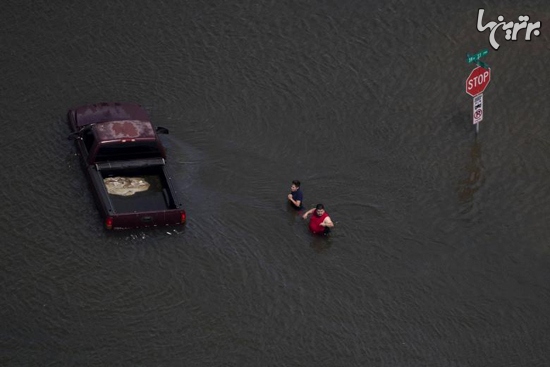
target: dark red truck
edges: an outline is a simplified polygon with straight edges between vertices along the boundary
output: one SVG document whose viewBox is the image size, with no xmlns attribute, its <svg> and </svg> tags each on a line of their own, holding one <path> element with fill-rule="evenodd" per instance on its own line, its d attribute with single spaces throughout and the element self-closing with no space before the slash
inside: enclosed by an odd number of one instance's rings
<svg viewBox="0 0 550 367">
<path fill-rule="evenodd" d="M 160 127 L 154 129 L 146 112 L 140 105 L 128 103 L 99 103 L 79 107 L 69 110 L 68 115 L 69 124 L 72 132 L 69 138 L 75 140 L 82 165 L 90 184 L 98 208 L 103 218 L 106 229 L 123 229 L 175 225 L 185 224 L 186 214 L 166 164 L 166 152 L 158 137 L 161 133 L 169 133 L 166 129 Z"/>
</svg>

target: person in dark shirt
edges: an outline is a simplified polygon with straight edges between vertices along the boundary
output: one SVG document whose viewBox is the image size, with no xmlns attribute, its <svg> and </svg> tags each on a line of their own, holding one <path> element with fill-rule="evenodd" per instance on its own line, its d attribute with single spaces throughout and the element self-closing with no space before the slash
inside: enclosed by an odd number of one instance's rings
<svg viewBox="0 0 550 367">
<path fill-rule="evenodd" d="M 293 180 L 291 186 L 291 193 L 287 196 L 290 203 L 293 208 L 298 210 L 303 209 L 303 194 L 300 188 L 300 181 L 296 180 Z"/>
</svg>

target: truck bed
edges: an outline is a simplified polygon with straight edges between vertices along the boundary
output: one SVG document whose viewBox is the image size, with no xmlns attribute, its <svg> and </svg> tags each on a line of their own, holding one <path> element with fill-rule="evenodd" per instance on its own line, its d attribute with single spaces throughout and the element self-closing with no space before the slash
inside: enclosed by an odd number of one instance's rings
<svg viewBox="0 0 550 367">
<path fill-rule="evenodd" d="M 138 177 L 143 179 L 150 184 L 149 188 L 145 191 L 135 193 L 129 196 L 122 196 L 114 194 L 108 194 L 111 203 L 115 214 L 158 211 L 176 209 L 176 207 L 166 180 L 166 176 L 162 166 L 158 166 L 136 169 L 125 169 L 101 170 L 100 173 L 103 179 L 110 177 Z"/>
</svg>

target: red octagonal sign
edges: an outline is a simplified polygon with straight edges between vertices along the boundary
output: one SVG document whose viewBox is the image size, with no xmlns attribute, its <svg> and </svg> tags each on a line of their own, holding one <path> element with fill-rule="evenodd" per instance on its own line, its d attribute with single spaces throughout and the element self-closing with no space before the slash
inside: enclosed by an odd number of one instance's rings
<svg viewBox="0 0 550 367">
<path fill-rule="evenodd" d="M 490 81 L 490 69 L 486 69 L 482 67 L 478 66 L 477 68 L 473 69 L 466 81 L 466 92 L 473 97 L 483 92 L 489 83 Z"/>
</svg>

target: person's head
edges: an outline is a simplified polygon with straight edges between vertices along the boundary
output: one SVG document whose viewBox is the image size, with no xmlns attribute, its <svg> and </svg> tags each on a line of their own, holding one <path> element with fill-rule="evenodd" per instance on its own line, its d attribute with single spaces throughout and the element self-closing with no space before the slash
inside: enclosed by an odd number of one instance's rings
<svg viewBox="0 0 550 367">
<path fill-rule="evenodd" d="M 316 207 L 316 213 L 318 216 L 322 216 L 325 212 L 324 205 L 322 204 L 317 204 Z"/>
<path fill-rule="evenodd" d="M 291 191 L 293 192 L 297 191 L 300 187 L 300 181 L 296 180 L 295 180 L 293 181 L 292 182 L 291 187 Z"/>
</svg>

